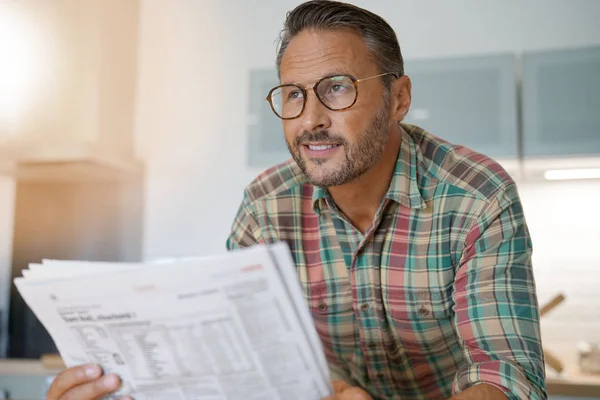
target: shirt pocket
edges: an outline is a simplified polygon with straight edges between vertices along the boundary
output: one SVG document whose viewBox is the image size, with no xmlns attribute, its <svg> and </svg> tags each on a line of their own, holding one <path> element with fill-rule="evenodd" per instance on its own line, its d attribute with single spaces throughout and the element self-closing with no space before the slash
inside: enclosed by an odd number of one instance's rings
<svg viewBox="0 0 600 400">
<path fill-rule="evenodd" d="M 409 352 L 417 351 L 422 352 L 426 350 L 433 353 L 448 346 L 448 341 L 456 336 L 453 321 L 453 303 L 451 291 L 431 288 L 424 289 L 412 288 L 400 288 L 395 291 L 388 291 L 384 293 L 384 306 L 386 310 L 386 316 L 388 323 L 392 328 L 392 335 L 403 344 L 405 349 Z"/>
<path fill-rule="evenodd" d="M 355 320 L 352 292 L 350 285 L 342 285 L 333 289 L 324 284 L 323 285 L 311 285 L 310 295 L 306 299 L 312 316 L 315 327 L 323 344 L 328 359 L 337 358 L 342 354 L 334 354 L 335 348 L 345 352 L 353 348 L 356 345 Z"/>
</svg>

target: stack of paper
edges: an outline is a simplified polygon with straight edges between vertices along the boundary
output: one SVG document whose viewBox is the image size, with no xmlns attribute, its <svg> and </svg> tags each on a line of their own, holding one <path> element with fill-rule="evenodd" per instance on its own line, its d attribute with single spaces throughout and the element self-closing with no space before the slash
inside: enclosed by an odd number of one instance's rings
<svg viewBox="0 0 600 400">
<path fill-rule="evenodd" d="M 106 263 L 45 260 L 42 264 L 32 264 L 15 283 L 23 298 L 48 331 L 68 367 L 91 362 L 100 364 L 106 373 L 116 373 L 123 379 L 123 386 L 112 398 L 131 394 L 136 400 L 177 399 L 211 400 L 224 399 L 291 399 L 318 400 L 331 394 L 329 372 L 322 348 L 303 297 L 289 249 L 283 243 L 235 251 L 217 256 L 156 263 Z"/>
</svg>

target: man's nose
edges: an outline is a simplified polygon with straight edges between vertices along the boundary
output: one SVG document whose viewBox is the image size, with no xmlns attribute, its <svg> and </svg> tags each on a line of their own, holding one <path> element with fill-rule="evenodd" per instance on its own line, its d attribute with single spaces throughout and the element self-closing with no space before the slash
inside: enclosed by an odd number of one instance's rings
<svg viewBox="0 0 600 400">
<path fill-rule="evenodd" d="M 302 126 L 304 130 L 312 133 L 324 130 L 329 128 L 331 123 L 328 110 L 321 102 L 313 90 L 307 90 L 305 108 L 300 118 L 302 118 Z"/>
</svg>

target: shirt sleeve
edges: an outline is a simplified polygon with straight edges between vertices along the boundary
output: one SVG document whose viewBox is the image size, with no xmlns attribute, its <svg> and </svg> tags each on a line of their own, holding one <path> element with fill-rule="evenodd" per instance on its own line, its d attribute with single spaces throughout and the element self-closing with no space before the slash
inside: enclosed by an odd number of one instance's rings
<svg viewBox="0 0 600 400">
<path fill-rule="evenodd" d="M 254 215 L 251 210 L 250 203 L 245 195 L 232 224 L 231 231 L 227 239 L 226 244 L 227 251 L 252 246 L 262 242 L 260 232 L 260 227 Z"/>
<path fill-rule="evenodd" d="M 465 246 L 456 275 L 454 293 L 456 329 L 461 340 L 465 361 L 456 374 L 453 384 L 453 393 L 457 394 L 471 386 L 486 383 L 501 389 L 509 399 L 546 399 L 544 359 L 541 340 L 538 303 L 531 261 L 532 247 L 531 240 L 516 187 L 512 184 L 499 192 L 491 202 L 485 205 L 467 236 Z"/>
</svg>

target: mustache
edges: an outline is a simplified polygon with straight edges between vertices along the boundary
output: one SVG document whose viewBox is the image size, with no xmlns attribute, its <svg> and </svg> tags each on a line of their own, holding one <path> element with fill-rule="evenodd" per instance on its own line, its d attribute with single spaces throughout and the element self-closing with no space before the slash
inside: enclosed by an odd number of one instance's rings
<svg viewBox="0 0 600 400">
<path fill-rule="evenodd" d="M 310 133 L 312 132 L 305 131 L 299 136 L 295 138 L 294 143 L 296 147 L 307 143 L 316 142 L 323 142 L 325 141 L 339 143 L 345 146 L 346 140 L 342 136 L 338 135 L 332 134 L 327 130 L 321 130 L 321 131 Z"/>
</svg>

